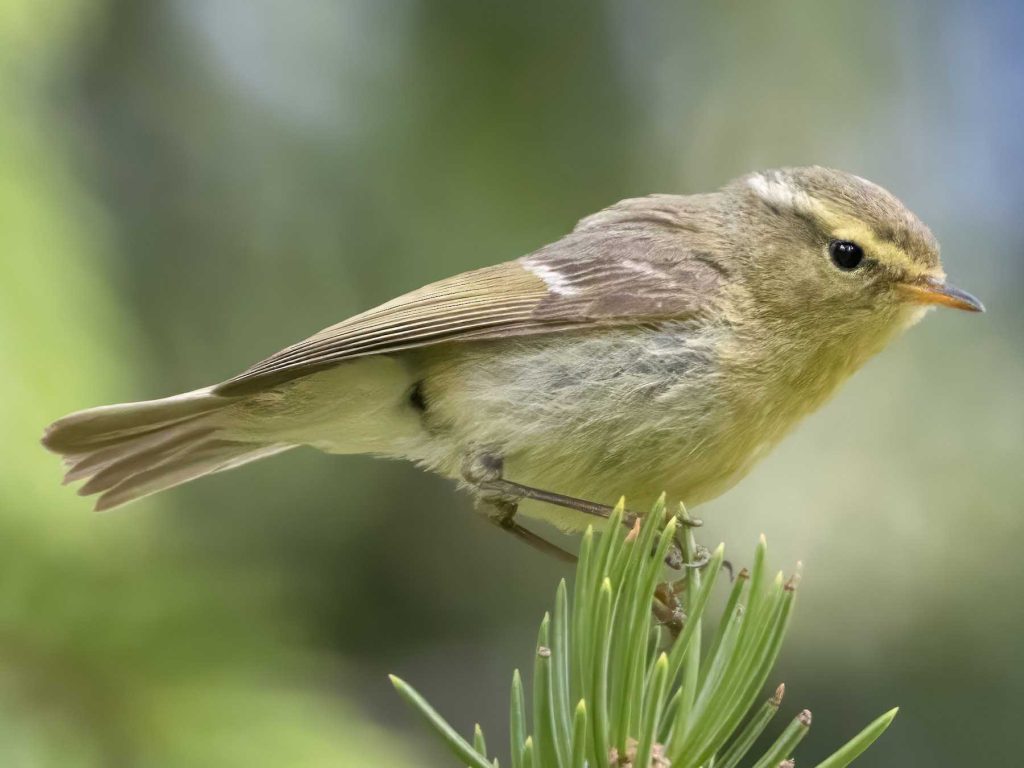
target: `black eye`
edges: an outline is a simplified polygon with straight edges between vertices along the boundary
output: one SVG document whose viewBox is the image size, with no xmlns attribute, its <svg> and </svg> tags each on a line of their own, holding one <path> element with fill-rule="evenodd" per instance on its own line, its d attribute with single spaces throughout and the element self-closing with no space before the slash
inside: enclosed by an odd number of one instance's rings
<svg viewBox="0 0 1024 768">
<path fill-rule="evenodd" d="M 858 245 L 850 241 L 839 240 L 835 240 L 829 243 L 829 254 L 834 264 L 841 269 L 848 271 L 856 270 L 863 263 L 864 255 L 862 248 Z"/>
</svg>

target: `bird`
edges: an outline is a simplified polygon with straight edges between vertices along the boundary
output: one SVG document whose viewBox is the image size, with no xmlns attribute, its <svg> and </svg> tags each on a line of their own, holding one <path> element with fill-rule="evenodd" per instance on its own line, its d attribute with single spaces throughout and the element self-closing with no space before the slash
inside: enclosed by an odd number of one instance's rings
<svg viewBox="0 0 1024 768">
<path fill-rule="evenodd" d="M 96 510 L 110 509 L 194 479 L 306 445 L 333 454 L 364 454 L 409 460 L 468 489 L 487 518 L 543 549 L 547 540 L 522 523 L 523 518 L 544 521 L 566 532 L 582 531 L 623 495 L 641 509 L 663 494 L 692 508 L 730 489 L 804 417 L 825 403 L 852 373 L 935 306 L 983 312 L 979 299 L 947 283 L 934 234 L 903 203 L 880 186 L 850 173 L 814 166 L 759 171 L 734 179 L 715 192 L 689 195 L 662 194 L 626 199 L 584 218 L 564 237 L 520 258 L 440 280 L 317 332 L 220 383 L 162 399 L 89 408 L 60 418 L 46 429 L 41 442 L 66 461 L 65 482 L 85 481 L 77 493 L 97 496 Z"/>
</svg>

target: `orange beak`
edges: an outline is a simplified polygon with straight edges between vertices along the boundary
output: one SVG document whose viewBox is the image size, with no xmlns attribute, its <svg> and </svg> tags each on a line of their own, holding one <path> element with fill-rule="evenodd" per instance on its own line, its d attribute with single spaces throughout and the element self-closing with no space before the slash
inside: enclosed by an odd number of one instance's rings
<svg viewBox="0 0 1024 768">
<path fill-rule="evenodd" d="M 905 283 L 900 286 L 906 296 L 907 300 L 913 303 L 928 305 L 940 305 L 971 312 L 985 312 L 984 306 L 977 298 L 966 292 L 947 284 L 943 281 L 932 278 L 925 278 L 911 283 Z"/>
</svg>

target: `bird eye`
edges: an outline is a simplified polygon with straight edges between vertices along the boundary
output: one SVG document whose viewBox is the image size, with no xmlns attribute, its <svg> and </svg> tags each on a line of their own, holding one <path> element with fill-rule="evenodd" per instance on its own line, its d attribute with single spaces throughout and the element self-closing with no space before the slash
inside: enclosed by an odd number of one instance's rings
<svg viewBox="0 0 1024 768">
<path fill-rule="evenodd" d="M 845 271 L 851 271 L 857 269 L 862 263 L 864 259 L 863 249 L 858 245 L 850 241 L 838 240 L 830 241 L 829 248 L 829 252 L 831 259 L 836 266 Z"/>
</svg>

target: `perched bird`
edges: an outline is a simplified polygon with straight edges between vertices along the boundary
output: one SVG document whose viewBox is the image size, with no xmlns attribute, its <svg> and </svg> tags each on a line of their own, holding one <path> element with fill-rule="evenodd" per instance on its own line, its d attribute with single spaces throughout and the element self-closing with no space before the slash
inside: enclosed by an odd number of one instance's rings
<svg viewBox="0 0 1024 768">
<path fill-rule="evenodd" d="M 223 383 L 164 399 L 94 408 L 66 416 L 47 428 L 42 443 L 66 459 L 67 481 L 84 480 L 82 495 L 100 494 L 95 508 L 108 509 L 172 486 L 303 445 L 338 454 L 363 453 L 408 459 L 468 486 L 495 521 L 535 544 L 539 539 L 516 520 L 516 512 L 544 519 L 565 530 L 580 530 L 623 494 L 640 510 L 662 491 L 690 507 L 717 496 L 737 482 L 805 415 L 819 407 L 856 368 L 935 305 L 982 312 L 980 301 L 946 283 L 936 240 L 926 226 L 890 193 L 859 177 L 819 167 L 754 172 L 709 195 L 655 195 L 622 201 L 580 221 L 571 234 L 524 257 L 436 282 L 334 325 L 271 356 Z"/>
</svg>

